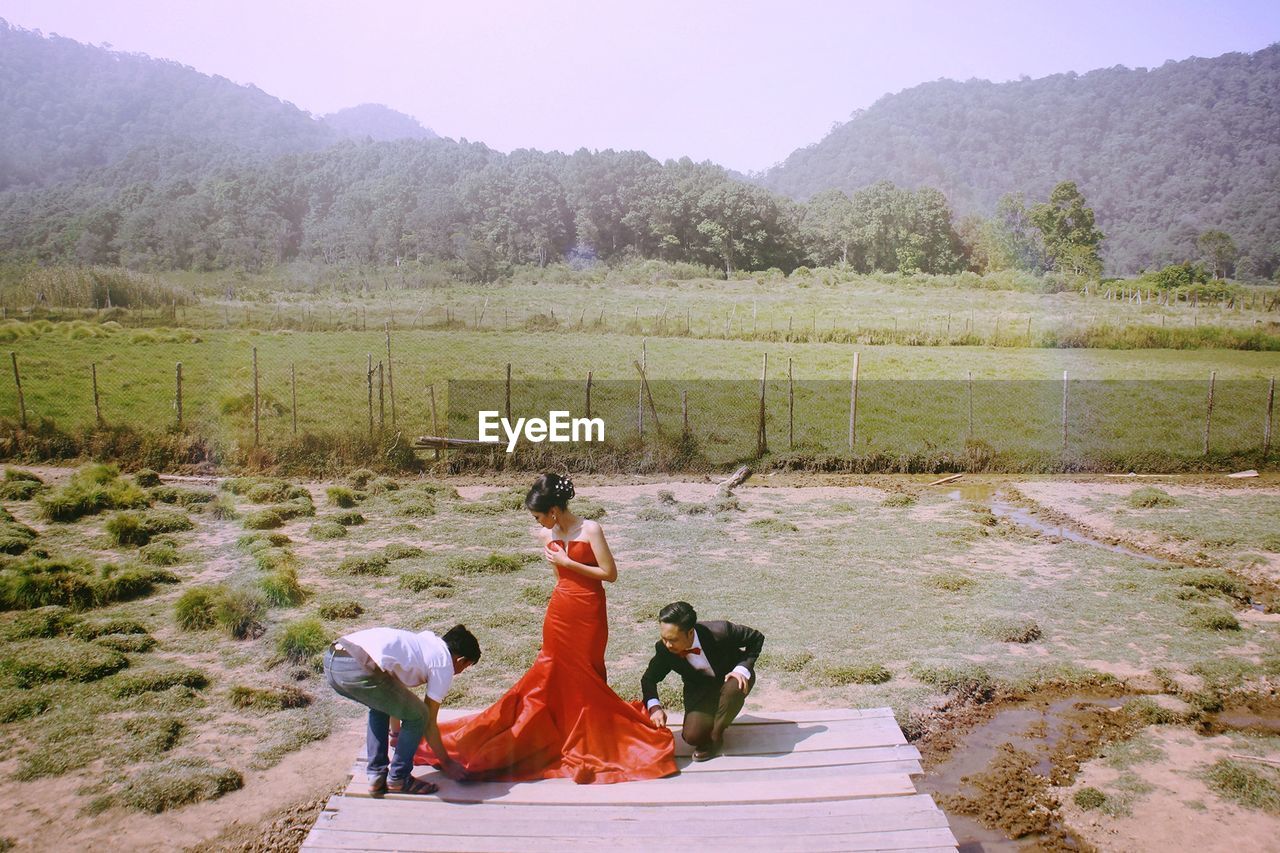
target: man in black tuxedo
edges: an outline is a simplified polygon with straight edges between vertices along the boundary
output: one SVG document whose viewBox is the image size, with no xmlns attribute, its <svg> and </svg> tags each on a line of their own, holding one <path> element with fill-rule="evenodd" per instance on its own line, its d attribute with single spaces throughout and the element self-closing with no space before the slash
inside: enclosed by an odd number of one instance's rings
<svg viewBox="0 0 1280 853">
<path fill-rule="evenodd" d="M 755 682 L 755 664 L 763 646 L 764 635 L 754 629 L 725 621 L 698 622 L 696 612 L 690 604 L 682 601 L 666 605 L 659 614 L 661 639 L 655 644 L 655 652 L 641 680 L 642 693 L 651 719 L 656 726 L 666 726 L 666 712 L 658 699 L 657 686 L 673 669 L 682 676 L 685 714 L 681 736 L 694 748 L 693 760 L 703 761 L 713 758 L 721 750 L 724 732 L 742 709 L 746 696 Z"/>
</svg>

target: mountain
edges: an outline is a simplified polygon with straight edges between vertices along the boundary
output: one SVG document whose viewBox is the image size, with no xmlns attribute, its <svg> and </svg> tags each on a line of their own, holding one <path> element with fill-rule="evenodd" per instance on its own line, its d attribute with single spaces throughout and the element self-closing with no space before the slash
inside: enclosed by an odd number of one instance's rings
<svg viewBox="0 0 1280 853">
<path fill-rule="evenodd" d="M 1107 237 L 1103 252 L 1111 270 L 1127 272 L 1195 256 L 1195 235 L 1212 228 L 1232 235 L 1243 256 L 1262 259 L 1280 251 L 1280 43 L 1251 54 L 1231 53 L 1216 58 L 1170 61 L 1156 69 L 1113 68 L 998 84 L 980 80 L 932 82 L 887 96 L 757 178 L 762 186 L 801 200 L 829 187 L 852 191 L 885 179 L 907 188 L 936 187 L 944 192 L 957 214 L 991 214 L 1002 194 L 1020 192 L 1030 201 L 1044 200 L 1057 181 L 1075 180 L 1097 213 L 1097 222 Z"/>
<path fill-rule="evenodd" d="M 362 104 L 326 115 L 322 120 L 326 125 L 343 137 L 360 139 L 369 138 L 375 141 L 392 141 L 402 139 L 438 139 L 438 135 L 431 130 L 423 127 L 415 118 L 380 104 Z"/>
<path fill-rule="evenodd" d="M 307 113 L 252 86 L 240 86 L 224 78 L 206 75 L 176 62 L 113 51 L 14 27 L 0 18 L 0 188 L 49 185 L 100 167 L 115 165 L 140 151 L 182 152 L 184 168 L 198 168 L 233 155 L 239 160 L 318 150 L 336 141 L 340 134 Z"/>
</svg>

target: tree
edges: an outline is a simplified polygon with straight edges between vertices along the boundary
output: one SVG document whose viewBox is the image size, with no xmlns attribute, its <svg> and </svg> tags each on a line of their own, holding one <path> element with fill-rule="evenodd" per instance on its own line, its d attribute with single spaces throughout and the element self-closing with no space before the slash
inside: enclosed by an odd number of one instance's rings
<svg viewBox="0 0 1280 853">
<path fill-rule="evenodd" d="M 1073 181 L 1062 181 L 1053 189 L 1048 202 L 1035 205 L 1030 212 L 1030 220 L 1040 231 L 1048 257 L 1055 269 L 1079 275 L 1097 276 L 1101 271 L 1099 248 L 1104 235 L 1095 227 L 1093 210 L 1086 204 L 1084 196 Z"/>
<path fill-rule="evenodd" d="M 1196 242 L 1197 247 L 1200 252 L 1200 259 L 1208 266 L 1212 276 L 1216 278 L 1225 278 L 1230 274 L 1238 254 L 1236 245 L 1228 234 L 1220 230 L 1209 230 L 1199 235 Z"/>
</svg>

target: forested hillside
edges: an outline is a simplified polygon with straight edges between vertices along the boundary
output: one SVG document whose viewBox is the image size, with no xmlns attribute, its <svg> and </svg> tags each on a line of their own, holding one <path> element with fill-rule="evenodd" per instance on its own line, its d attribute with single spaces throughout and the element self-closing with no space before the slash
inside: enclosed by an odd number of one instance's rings
<svg viewBox="0 0 1280 853">
<path fill-rule="evenodd" d="M 368 138 L 378 141 L 391 141 L 399 139 L 433 139 L 439 136 L 431 130 L 425 128 L 414 118 L 379 104 L 363 104 L 323 116 L 324 123 L 344 137 L 359 138 Z"/>
<path fill-rule="evenodd" d="M 1041 198 L 1060 180 L 1074 180 L 1096 210 L 1098 226 L 1106 236 L 1102 255 L 1112 270 L 1129 271 L 1194 257 L 1197 234 L 1216 228 L 1231 234 L 1240 249 L 1242 262 L 1263 266 L 1280 246 L 1280 44 L 1254 53 L 1172 62 L 1151 70 L 1119 67 L 1008 83 L 938 81 L 886 96 L 814 145 L 797 151 L 760 178 L 765 187 L 802 200 L 830 187 L 853 191 L 885 179 L 902 186 L 941 188 L 958 214 L 992 215 L 1002 195 L 1017 192 Z"/>
</svg>

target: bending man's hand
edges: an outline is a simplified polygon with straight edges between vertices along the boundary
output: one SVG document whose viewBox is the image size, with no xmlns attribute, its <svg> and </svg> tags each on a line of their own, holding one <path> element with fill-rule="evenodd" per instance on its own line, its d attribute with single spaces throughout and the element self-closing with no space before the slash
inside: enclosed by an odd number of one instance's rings
<svg viewBox="0 0 1280 853">
<path fill-rule="evenodd" d="M 665 709 L 660 706 L 655 706 L 649 711 L 650 718 L 655 727 L 665 727 L 667 724 L 667 715 Z"/>
<path fill-rule="evenodd" d="M 748 679 L 738 672 L 730 672 L 726 677 L 725 681 L 727 682 L 731 679 L 736 680 L 744 695 L 749 692 L 749 684 Z"/>
</svg>

